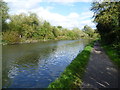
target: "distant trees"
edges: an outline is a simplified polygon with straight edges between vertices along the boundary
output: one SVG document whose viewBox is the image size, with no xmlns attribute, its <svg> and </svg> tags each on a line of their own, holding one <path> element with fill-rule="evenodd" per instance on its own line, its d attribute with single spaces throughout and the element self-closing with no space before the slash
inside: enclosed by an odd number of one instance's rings
<svg viewBox="0 0 120 90">
<path fill-rule="evenodd" d="M 53 26 L 52 28 L 52 32 L 55 38 L 57 38 L 59 35 L 59 29 L 57 27 Z"/>
<path fill-rule="evenodd" d="M 113 1 L 115 2 L 111 2 L 114 0 L 103 0 L 103 2 L 94 2 L 92 3 L 92 7 L 91 9 L 94 13 L 94 22 L 98 23 L 97 24 L 97 29 L 101 36 L 102 41 L 103 41 L 107 44 L 114 44 L 114 45 L 119 47 L 120 49 L 120 1 L 116 0 Z"/>
<path fill-rule="evenodd" d="M 78 28 L 73 28 L 72 30 L 66 29 L 68 28 L 64 28 L 61 26 L 52 26 L 49 22 L 42 20 L 39 19 L 35 13 L 27 13 L 29 14 L 22 13 L 18 15 L 8 15 L 8 8 L 6 3 L 2 1 L 0 1 L 0 6 L 2 9 L 2 14 L 3 12 L 2 19 L 2 24 L 3 28 L 2 32 L 3 38 L 3 42 L 7 43 L 11 43 L 28 42 L 26 41 L 31 42 L 35 40 L 45 40 L 43 41 L 50 40 L 65 40 L 69 39 L 71 40 L 89 37 L 93 38 L 92 37 L 93 33 L 93 29 L 88 26 L 85 26 L 83 31 Z M 6 22 L 6 20 L 9 20 L 9 22 Z"/>
<path fill-rule="evenodd" d="M 10 21 L 8 25 L 9 26 L 9 30 L 18 31 L 22 38 L 23 35 L 24 36 L 28 38 L 32 38 L 33 35 L 36 30 L 38 29 L 39 21 L 36 15 L 37 14 L 31 13 L 30 12 L 29 16 L 25 15 L 26 14 L 14 15 L 10 16 Z"/>
<path fill-rule="evenodd" d="M 85 25 L 83 29 L 83 30 L 87 35 L 88 33 L 88 36 L 92 38 L 95 32 L 95 30 L 94 30 L 90 27 L 87 25 Z"/>
<path fill-rule="evenodd" d="M 37 31 L 38 30 L 39 22 L 37 15 L 33 13 L 29 13 L 29 15 L 23 14 L 24 13 L 17 15 L 9 15 L 9 23 L 5 22 L 7 26 L 6 30 L 3 29 L 3 40 L 4 40 L 8 43 L 13 41 L 11 40 L 7 40 L 10 38 L 6 38 L 9 37 L 10 33 L 16 32 L 14 33 L 15 37 L 16 35 L 20 37 L 18 39 L 22 38 L 21 39 L 21 41 L 24 37 L 24 39 L 33 38 L 33 37 Z M 6 33 L 9 33 L 8 36 L 6 36 Z M 4 24 L 3 27 L 5 27 Z M 18 41 L 20 41 L 19 39 Z"/>
<path fill-rule="evenodd" d="M 45 21 L 40 21 L 35 13 L 31 13 L 27 14 L 21 13 L 23 14 L 15 15 L 10 15 L 9 18 L 9 23 L 7 23 L 7 30 L 3 31 L 3 41 L 8 43 L 23 42 L 27 40 L 45 40 L 43 41 L 50 40 L 60 40 L 73 39 L 71 40 L 83 38 L 90 37 L 92 38 L 93 33 L 93 29 L 88 26 L 85 26 L 84 30 L 83 31 L 78 28 L 73 28 L 73 30 L 69 30 L 65 28 L 64 28 L 61 26 L 52 26 L 49 22 Z"/>
<path fill-rule="evenodd" d="M 62 29 L 62 26 L 57 26 L 57 28 Z"/>
</svg>

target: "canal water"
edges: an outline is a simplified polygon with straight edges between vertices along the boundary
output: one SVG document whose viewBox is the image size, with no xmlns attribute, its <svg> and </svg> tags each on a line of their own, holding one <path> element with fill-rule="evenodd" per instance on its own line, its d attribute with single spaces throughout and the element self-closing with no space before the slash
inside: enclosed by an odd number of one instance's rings
<svg viewBox="0 0 120 90">
<path fill-rule="evenodd" d="M 13 45 L 7 45 L 3 46 L 3 50 L 2 65 L 3 65 L 2 70 L 2 84 L 3 88 L 47 88 L 50 83 L 60 76 L 60 75 L 71 62 L 78 54 L 79 53 L 83 50 L 85 45 L 86 45 L 87 41 L 83 40 L 65 40 L 63 41 L 50 41 L 34 43 L 25 44 Z"/>
</svg>

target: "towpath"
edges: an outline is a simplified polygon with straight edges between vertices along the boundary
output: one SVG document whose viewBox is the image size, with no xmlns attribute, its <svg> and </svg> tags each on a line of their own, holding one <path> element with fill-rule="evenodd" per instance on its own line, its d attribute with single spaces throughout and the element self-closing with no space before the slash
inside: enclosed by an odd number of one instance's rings
<svg viewBox="0 0 120 90">
<path fill-rule="evenodd" d="M 118 87 L 120 88 L 119 84 L 117 83 L 119 83 L 118 80 L 119 82 L 118 78 L 120 78 L 118 68 L 113 64 L 109 58 L 105 53 L 103 49 L 101 47 L 99 43 L 100 42 L 96 42 L 94 45 L 94 47 L 91 53 L 90 59 L 88 63 L 88 65 L 86 69 L 85 74 L 83 78 L 83 83 L 81 87 L 84 88 L 92 88 L 96 89 L 101 88 L 118 88 Z"/>
</svg>

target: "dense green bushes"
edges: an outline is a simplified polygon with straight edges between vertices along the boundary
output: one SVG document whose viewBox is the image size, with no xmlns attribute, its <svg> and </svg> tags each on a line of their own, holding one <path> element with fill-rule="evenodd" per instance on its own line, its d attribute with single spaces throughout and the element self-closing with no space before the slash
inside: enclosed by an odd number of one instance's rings
<svg viewBox="0 0 120 90">
<path fill-rule="evenodd" d="M 88 45 L 87 45 L 83 51 L 79 54 L 78 55 L 71 63 L 65 70 L 61 75 L 60 77 L 50 84 L 48 88 L 75 88 L 80 87 L 80 86 L 82 82 L 82 78 L 85 71 L 86 66 L 88 62 L 89 58 L 93 45 L 93 43 L 92 43 Z"/>
</svg>

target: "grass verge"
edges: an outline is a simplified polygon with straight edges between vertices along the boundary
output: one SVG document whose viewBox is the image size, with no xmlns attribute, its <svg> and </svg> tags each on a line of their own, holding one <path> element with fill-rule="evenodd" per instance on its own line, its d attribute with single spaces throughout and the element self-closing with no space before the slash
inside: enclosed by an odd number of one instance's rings
<svg viewBox="0 0 120 90">
<path fill-rule="evenodd" d="M 91 43 L 85 47 L 83 51 L 79 54 L 77 56 L 65 70 L 61 75 L 59 78 L 58 78 L 47 87 L 49 88 L 75 88 L 80 87 L 80 86 L 82 83 L 82 78 L 86 68 L 86 66 L 88 62 L 90 55 L 93 45 L 94 42 Z"/>
<path fill-rule="evenodd" d="M 117 65 L 119 69 L 120 67 L 120 55 L 118 54 L 119 52 L 111 45 L 106 45 L 102 43 L 102 47 L 103 47 L 106 53 L 113 62 L 113 64 L 114 62 L 116 66 Z"/>
</svg>

